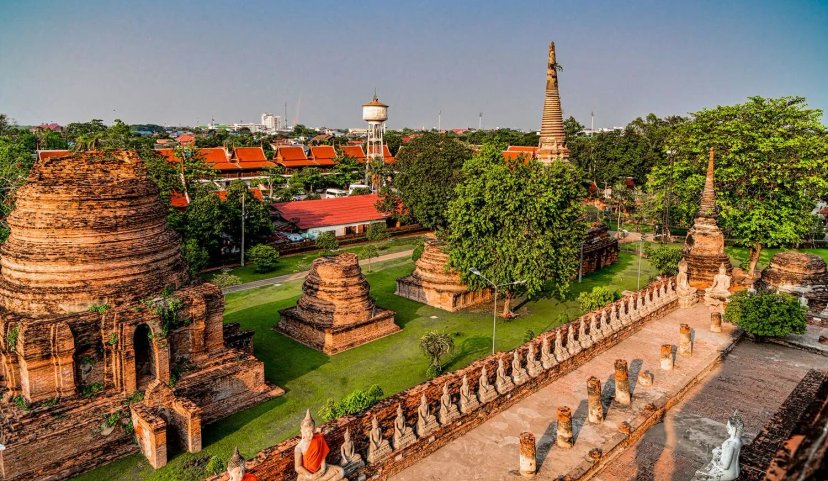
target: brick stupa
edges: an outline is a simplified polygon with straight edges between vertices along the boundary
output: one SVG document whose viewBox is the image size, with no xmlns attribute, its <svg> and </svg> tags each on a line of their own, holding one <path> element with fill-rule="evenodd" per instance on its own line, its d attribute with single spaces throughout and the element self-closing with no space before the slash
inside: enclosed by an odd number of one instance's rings
<svg viewBox="0 0 828 481">
<path fill-rule="evenodd" d="M 194 453 L 201 449 L 201 425 L 221 418 L 283 392 L 265 383 L 263 364 L 252 356 L 252 333 L 232 328 L 233 345 L 224 343 L 223 296 L 218 288 L 210 284 L 189 284 L 186 267 L 180 256 L 178 236 L 166 226 L 166 211 L 141 159 L 133 152 L 118 151 L 109 153 L 87 153 L 37 160 L 26 183 L 15 195 L 15 208 L 8 218 L 11 234 L 3 245 L 0 278 L 0 353 L 4 394 L 0 405 L 3 450 L 0 454 L 2 480 L 63 479 L 142 449 L 154 468 L 166 464 L 168 444 Z M 160 306 L 170 306 L 163 318 Z"/>
<path fill-rule="evenodd" d="M 274 329 L 301 343 L 330 355 L 361 345 L 401 330 L 394 322 L 395 312 L 377 307 L 369 294 L 369 286 L 360 268 L 357 256 L 352 253 L 344 253 L 337 256 L 323 256 L 315 260 L 303 285 L 303 293 L 296 306 L 280 311 L 281 319 Z"/>
<path fill-rule="evenodd" d="M 556 61 L 555 42 L 549 42 L 546 83 L 544 104 L 537 157 L 542 163 L 550 163 L 557 160 L 569 160 L 569 150 L 566 146 L 565 133 L 558 84 L 558 65 Z"/>
<path fill-rule="evenodd" d="M 701 199 L 699 211 L 690 230 L 688 231 L 683 249 L 683 257 L 687 260 L 689 281 L 694 287 L 705 288 L 711 285 L 714 277 L 718 272 L 720 265 L 724 264 L 728 274 L 732 275 L 732 267 L 729 259 L 724 250 L 724 235 L 717 225 L 716 216 L 714 181 L 714 151 L 711 147 L 709 158 L 705 183 Z"/>
<path fill-rule="evenodd" d="M 807 302 L 809 317 L 820 317 L 828 321 L 828 271 L 825 260 L 816 255 L 798 252 L 781 252 L 772 257 L 769 266 L 762 271 L 761 277 L 757 282 L 757 288 L 789 293 Z"/>
<path fill-rule="evenodd" d="M 477 304 L 488 302 L 492 301 L 492 292 L 490 288 L 478 291 L 470 291 L 461 280 L 458 272 L 448 267 L 448 255 L 443 249 L 442 242 L 435 240 L 428 240 L 425 245 L 421 257 L 416 261 L 414 270 L 411 275 L 398 279 L 395 294 L 419 302 L 451 312 L 458 311 Z"/>
</svg>

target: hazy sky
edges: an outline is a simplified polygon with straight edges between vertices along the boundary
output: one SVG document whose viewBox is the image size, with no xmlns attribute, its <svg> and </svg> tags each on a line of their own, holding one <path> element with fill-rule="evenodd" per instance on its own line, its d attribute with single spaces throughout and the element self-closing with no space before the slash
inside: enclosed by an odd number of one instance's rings
<svg viewBox="0 0 828 481">
<path fill-rule="evenodd" d="M 539 128 L 545 78 L 546 50 L 550 39 L 557 45 L 563 110 L 589 126 L 590 111 L 595 111 L 595 127 L 623 125 L 640 114 L 684 114 L 709 106 L 742 102 L 748 96 L 804 95 L 813 107 L 828 110 L 828 1 L 485 1 L 238 1 L 0 0 L 0 110 L 23 124 L 121 118 L 128 123 L 203 124 L 214 118 L 220 122 L 257 121 L 264 110 L 281 115 L 287 102 L 289 120 L 313 126 L 360 127 L 360 105 L 371 98 L 373 88 L 390 107 L 389 127 L 436 127 L 438 111 L 442 111 L 442 127 L 476 127 L 482 111 L 484 127 Z"/>
</svg>

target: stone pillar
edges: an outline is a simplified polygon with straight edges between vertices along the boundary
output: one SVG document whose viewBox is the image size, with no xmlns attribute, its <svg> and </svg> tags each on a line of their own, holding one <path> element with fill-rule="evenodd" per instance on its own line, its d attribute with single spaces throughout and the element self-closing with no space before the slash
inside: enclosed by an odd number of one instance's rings
<svg viewBox="0 0 828 481">
<path fill-rule="evenodd" d="M 520 447 L 519 470 L 520 474 L 524 477 L 531 478 L 535 476 L 537 467 L 536 464 L 536 443 L 534 435 L 528 432 L 525 432 L 520 435 Z"/>
<path fill-rule="evenodd" d="M 571 448 L 574 443 L 573 439 L 572 420 L 570 407 L 565 406 L 561 406 L 557 408 L 557 433 L 556 444 L 562 448 Z"/>
<path fill-rule="evenodd" d="M 713 332 L 718 333 L 722 332 L 722 316 L 721 312 L 716 311 L 711 313 L 710 331 Z"/>
<path fill-rule="evenodd" d="M 637 381 L 639 386 L 651 386 L 653 383 L 653 375 L 650 371 L 640 370 Z"/>
<path fill-rule="evenodd" d="M 627 362 L 622 359 L 615 360 L 615 401 L 622 405 L 631 405 L 631 398 L 628 374 L 628 369 Z"/>
<path fill-rule="evenodd" d="M 661 346 L 660 353 L 660 366 L 662 370 L 672 370 L 673 366 L 672 345 L 666 344 Z"/>
<path fill-rule="evenodd" d="M 692 356 L 692 344 L 691 329 L 689 325 L 684 323 L 680 325 L 680 338 L 678 350 L 678 354 L 685 356 Z"/>
<path fill-rule="evenodd" d="M 599 379 L 593 376 L 587 380 L 588 408 L 588 419 L 590 423 L 598 424 L 603 421 L 603 408 L 601 400 L 601 383 Z"/>
</svg>

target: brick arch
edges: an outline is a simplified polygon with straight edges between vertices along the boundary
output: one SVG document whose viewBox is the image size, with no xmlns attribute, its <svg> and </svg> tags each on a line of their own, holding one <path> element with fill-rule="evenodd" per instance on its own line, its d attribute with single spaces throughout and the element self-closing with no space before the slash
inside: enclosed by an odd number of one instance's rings
<svg viewBox="0 0 828 481">
<path fill-rule="evenodd" d="M 170 378 L 170 348 L 168 339 L 159 337 L 162 330 L 159 319 L 143 319 L 137 322 L 122 325 L 120 330 L 119 353 L 122 360 L 123 388 L 127 395 L 139 389 L 136 363 L 137 357 L 135 342 L 137 332 L 140 326 L 146 326 L 152 334 L 152 338 L 149 344 L 150 352 L 155 369 L 154 378 L 163 383 L 168 383 Z"/>
</svg>

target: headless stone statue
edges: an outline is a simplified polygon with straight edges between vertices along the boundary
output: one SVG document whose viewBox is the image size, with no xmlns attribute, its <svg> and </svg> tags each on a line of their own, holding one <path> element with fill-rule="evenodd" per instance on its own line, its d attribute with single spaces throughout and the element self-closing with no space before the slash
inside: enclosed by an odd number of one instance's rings
<svg viewBox="0 0 828 481">
<path fill-rule="evenodd" d="M 718 273 L 714 276 L 713 283 L 705 292 L 705 304 L 712 306 L 718 306 L 727 301 L 731 295 L 729 290 L 731 282 L 731 277 L 727 275 L 726 267 L 723 262 L 720 266 Z"/>
<path fill-rule="evenodd" d="M 479 402 L 477 396 L 473 393 L 470 392 L 467 375 L 464 374 L 460 391 L 460 410 L 462 414 L 467 414 L 475 410 L 479 407 Z"/>
<path fill-rule="evenodd" d="M 577 341 L 575 337 L 575 327 L 573 323 L 570 323 L 567 327 L 567 343 L 566 347 L 570 357 L 576 355 L 581 350 L 581 346 Z"/>
<path fill-rule="evenodd" d="M 589 348 L 592 345 L 593 341 L 591 337 L 587 332 L 587 328 L 589 324 L 589 317 L 588 315 L 583 318 L 579 320 L 579 327 L 578 340 L 582 348 L 585 349 Z"/>
<path fill-rule="evenodd" d="M 505 366 L 502 359 L 498 359 L 498 365 L 496 373 L 496 379 L 495 386 L 498 393 L 503 394 L 511 390 L 515 387 L 512 381 L 506 374 L 505 370 Z"/>
<path fill-rule="evenodd" d="M 401 450 L 415 442 L 417 438 L 414 433 L 412 428 L 406 425 L 406 421 L 401 404 L 398 404 L 397 410 L 397 414 L 394 425 L 393 448 L 395 450 Z"/>
<path fill-rule="evenodd" d="M 295 448 L 294 465 L 297 475 L 297 481 L 339 481 L 345 479 L 345 474 L 342 467 L 334 465 L 327 465 L 326 458 L 330 450 L 322 434 L 317 432 L 314 420 L 308 410 L 300 428 L 301 439 Z"/>
<path fill-rule="evenodd" d="M 558 362 L 562 362 L 569 357 L 569 352 L 564 347 L 563 341 L 564 337 L 563 330 L 564 329 L 560 328 L 556 331 L 554 347 L 554 354 L 555 358 Z"/>
<path fill-rule="evenodd" d="M 424 392 L 421 396 L 421 401 L 418 410 L 417 433 L 417 437 L 422 438 L 427 437 L 432 431 L 439 427 L 436 417 L 430 413 L 430 409 Z"/>
<path fill-rule="evenodd" d="M 679 299 L 679 306 L 685 308 L 690 307 L 696 303 L 697 299 L 696 295 L 697 289 L 689 285 L 688 268 L 687 260 L 682 259 L 678 264 L 678 273 L 676 277 L 676 293 Z"/>
<path fill-rule="evenodd" d="M 438 413 L 439 423 L 444 426 L 451 423 L 460 417 L 460 413 L 456 405 L 452 402 L 447 383 L 444 383 L 442 389 L 442 395 L 440 401 L 440 407 Z"/>
<path fill-rule="evenodd" d="M 534 342 L 530 342 L 527 350 L 526 359 L 526 370 L 530 377 L 536 377 L 543 372 L 543 367 L 541 363 L 536 358 L 535 350 L 534 346 Z M 548 346 L 548 340 L 547 342 L 547 348 Z"/>
<path fill-rule="evenodd" d="M 541 364 L 544 369 L 549 369 L 554 366 L 557 362 L 551 350 L 551 345 L 548 334 L 543 337 L 541 348 Z"/>
<path fill-rule="evenodd" d="M 238 447 L 236 447 L 233 454 L 228 462 L 227 471 L 229 481 L 257 481 L 258 478 L 253 474 L 246 472 L 245 459 L 240 454 Z"/>
<path fill-rule="evenodd" d="M 479 379 L 478 396 L 479 402 L 484 403 L 490 402 L 497 397 L 497 393 L 495 389 L 489 382 L 487 370 L 484 366 L 481 371 L 481 375 Z"/>
<path fill-rule="evenodd" d="M 369 436 L 369 443 L 367 459 L 369 464 L 377 464 L 391 453 L 391 448 L 388 440 L 384 439 L 380 430 L 377 418 L 374 416 L 372 419 L 372 427 Z"/>
<path fill-rule="evenodd" d="M 343 443 L 340 449 L 340 458 L 341 456 L 340 466 L 342 467 L 346 477 L 348 477 L 364 466 L 364 463 L 361 455 L 355 451 L 355 448 L 351 438 L 349 429 L 346 428 L 344 435 Z"/>
<path fill-rule="evenodd" d="M 741 437 L 744 425 L 740 416 L 735 412 L 728 421 L 727 426 L 727 430 L 729 437 L 723 442 L 721 446 L 713 450 L 713 458 L 705 467 L 697 471 L 693 479 L 695 481 L 729 481 L 736 480 L 739 476 L 740 472 L 739 465 L 739 458 L 742 445 Z"/>
<path fill-rule="evenodd" d="M 529 376 L 526 369 L 521 366 L 520 358 L 517 349 L 513 351 L 512 364 L 512 371 L 511 376 L 512 380 L 515 385 L 521 385 L 529 380 Z"/>
<path fill-rule="evenodd" d="M 623 325 L 620 319 L 619 307 L 619 303 L 615 302 L 611 307 L 609 323 L 610 331 L 614 332 L 620 329 Z"/>
</svg>

